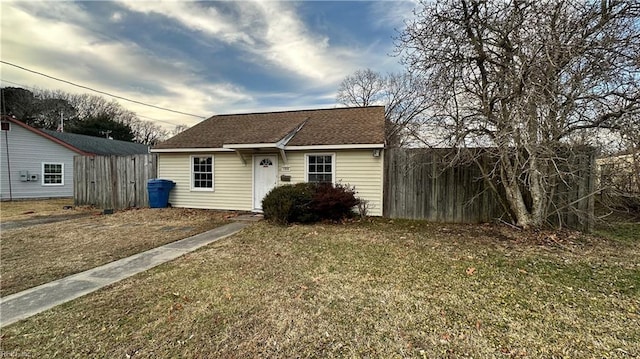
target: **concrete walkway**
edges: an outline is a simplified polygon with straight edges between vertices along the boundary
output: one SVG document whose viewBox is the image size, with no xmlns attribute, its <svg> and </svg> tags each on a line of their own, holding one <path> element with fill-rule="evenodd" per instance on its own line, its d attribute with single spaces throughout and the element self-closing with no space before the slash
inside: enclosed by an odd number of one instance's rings
<svg viewBox="0 0 640 359">
<path fill-rule="evenodd" d="M 56 306 L 87 294 L 106 286 L 174 259 L 208 244 L 234 234 L 250 224 L 249 222 L 234 222 L 198 235 L 174 242 L 79 273 L 7 296 L 0 299 L 0 328 L 29 317 Z"/>
</svg>

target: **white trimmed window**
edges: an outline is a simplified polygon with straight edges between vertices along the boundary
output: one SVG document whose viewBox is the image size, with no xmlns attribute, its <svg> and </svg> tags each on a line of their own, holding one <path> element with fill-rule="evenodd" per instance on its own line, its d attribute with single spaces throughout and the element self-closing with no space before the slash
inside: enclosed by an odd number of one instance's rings
<svg viewBox="0 0 640 359">
<path fill-rule="evenodd" d="M 335 183 L 335 154 L 308 154 L 306 157 L 306 176 L 307 182 L 318 183 Z"/>
<path fill-rule="evenodd" d="M 42 163 L 42 185 L 64 185 L 64 164 L 60 163 Z"/>
<path fill-rule="evenodd" d="M 192 190 L 200 190 L 213 191 L 214 186 L 213 169 L 213 156 L 191 156 L 191 173 L 192 171 L 191 179 L 192 177 L 191 186 Z"/>
</svg>

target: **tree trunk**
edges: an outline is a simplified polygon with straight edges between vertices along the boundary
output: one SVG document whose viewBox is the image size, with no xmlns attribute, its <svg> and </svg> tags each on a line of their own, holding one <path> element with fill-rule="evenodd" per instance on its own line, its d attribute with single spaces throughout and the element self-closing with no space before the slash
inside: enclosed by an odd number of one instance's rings
<svg viewBox="0 0 640 359">
<path fill-rule="evenodd" d="M 532 224 L 535 226 L 540 226 L 544 223 L 545 217 L 546 197 L 545 188 L 542 177 L 541 168 L 536 156 L 532 155 L 529 160 L 529 165 L 530 169 L 529 176 L 529 189 L 532 199 L 531 214 Z"/>
<path fill-rule="evenodd" d="M 516 219 L 516 225 L 526 229 L 536 226 L 532 215 L 527 208 L 518 181 L 517 173 L 514 169 L 509 159 L 503 157 L 501 160 L 502 164 L 501 177 L 505 190 L 507 202 L 508 202 L 513 212 Z"/>
</svg>

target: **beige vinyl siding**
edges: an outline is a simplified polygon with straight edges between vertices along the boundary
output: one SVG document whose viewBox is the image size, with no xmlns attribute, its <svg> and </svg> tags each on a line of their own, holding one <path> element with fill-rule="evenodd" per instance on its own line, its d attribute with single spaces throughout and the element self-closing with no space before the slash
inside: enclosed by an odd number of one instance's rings
<svg viewBox="0 0 640 359">
<path fill-rule="evenodd" d="M 279 175 L 291 175 L 291 182 L 279 182 L 280 185 L 297 183 L 306 181 L 305 160 L 305 156 L 309 154 L 333 154 L 335 157 L 335 179 L 336 183 L 348 184 L 355 187 L 359 197 L 369 201 L 370 206 L 369 215 L 382 216 L 383 166 L 383 157 L 382 153 L 379 157 L 373 157 L 372 150 L 329 150 L 327 151 L 288 151 L 286 155 L 288 159 L 288 164 L 284 164 L 280 159 L 280 168 Z M 288 171 L 283 171 L 283 166 L 291 169 Z"/>
<path fill-rule="evenodd" d="M 336 153 L 336 173 L 335 178 L 337 182 L 348 184 L 355 186 L 358 196 L 368 201 L 370 206 L 369 215 L 382 216 L 383 202 L 383 157 L 382 153 L 379 157 L 373 157 L 372 150 L 360 150 L 358 151 L 345 151 Z"/>
<path fill-rule="evenodd" d="M 212 154 L 198 153 L 198 157 L 212 155 L 214 159 L 214 191 L 193 191 L 190 184 L 191 176 L 191 154 L 159 153 L 158 168 L 158 178 L 174 180 L 177 186 L 171 191 L 169 200 L 172 205 L 176 207 L 241 210 L 252 211 L 253 185 L 252 181 L 253 173 L 252 155 L 245 155 L 247 164 L 243 165 L 236 153 L 223 153 L 217 152 Z M 305 158 L 306 154 L 333 154 L 335 158 L 335 179 L 337 183 L 348 184 L 355 187 L 359 197 L 369 201 L 371 207 L 369 211 L 369 215 L 382 216 L 383 166 L 383 154 L 379 157 L 373 157 L 372 150 L 330 150 L 326 151 L 286 151 L 288 162 L 284 162 L 281 156 L 278 156 L 278 185 L 292 184 L 306 181 Z M 282 175 L 291 175 L 291 181 L 285 182 L 280 179 Z"/>
<path fill-rule="evenodd" d="M 175 207 L 233 210 L 252 210 L 252 167 L 250 156 L 244 166 L 235 153 L 217 153 L 198 153 L 197 156 L 213 156 L 214 191 L 191 190 L 191 154 L 187 153 L 183 154 L 159 153 L 158 168 L 158 178 L 173 180 L 176 184 L 175 188 L 170 192 L 169 202 Z"/>
</svg>

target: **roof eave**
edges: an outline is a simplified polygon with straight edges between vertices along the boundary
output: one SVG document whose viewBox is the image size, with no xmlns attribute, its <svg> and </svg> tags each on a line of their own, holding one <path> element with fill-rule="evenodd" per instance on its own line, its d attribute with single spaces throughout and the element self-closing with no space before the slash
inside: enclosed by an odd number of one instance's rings
<svg viewBox="0 0 640 359">
<path fill-rule="evenodd" d="M 287 150 L 328 150 L 351 149 L 377 149 L 385 147 L 384 143 L 376 143 L 372 144 L 340 144 L 318 145 L 301 145 L 285 146 L 284 149 Z"/>
<path fill-rule="evenodd" d="M 385 147 L 384 143 L 362 144 L 340 144 L 318 145 L 306 145 L 280 146 L 276 143 L 270 143 L 268 144 L 228 144 L 221 148 L 158 148 L 149 150 L 153 153 L 165 153 L 214 152 L 232 152 L 241 150 L 262 149 L 287 150 L 330 150 L 353 149 L 382 149 Z"/>
<path fill-rule="evenodd" d="M 150 149 L 150 153 L 176 153 L 195 152 L 199 153 L 204 152 L 233 152 L 233 149 L 219 148 L 203 148 L 186 147 L 182 148 L 154 148 Z"/>
</svg>

